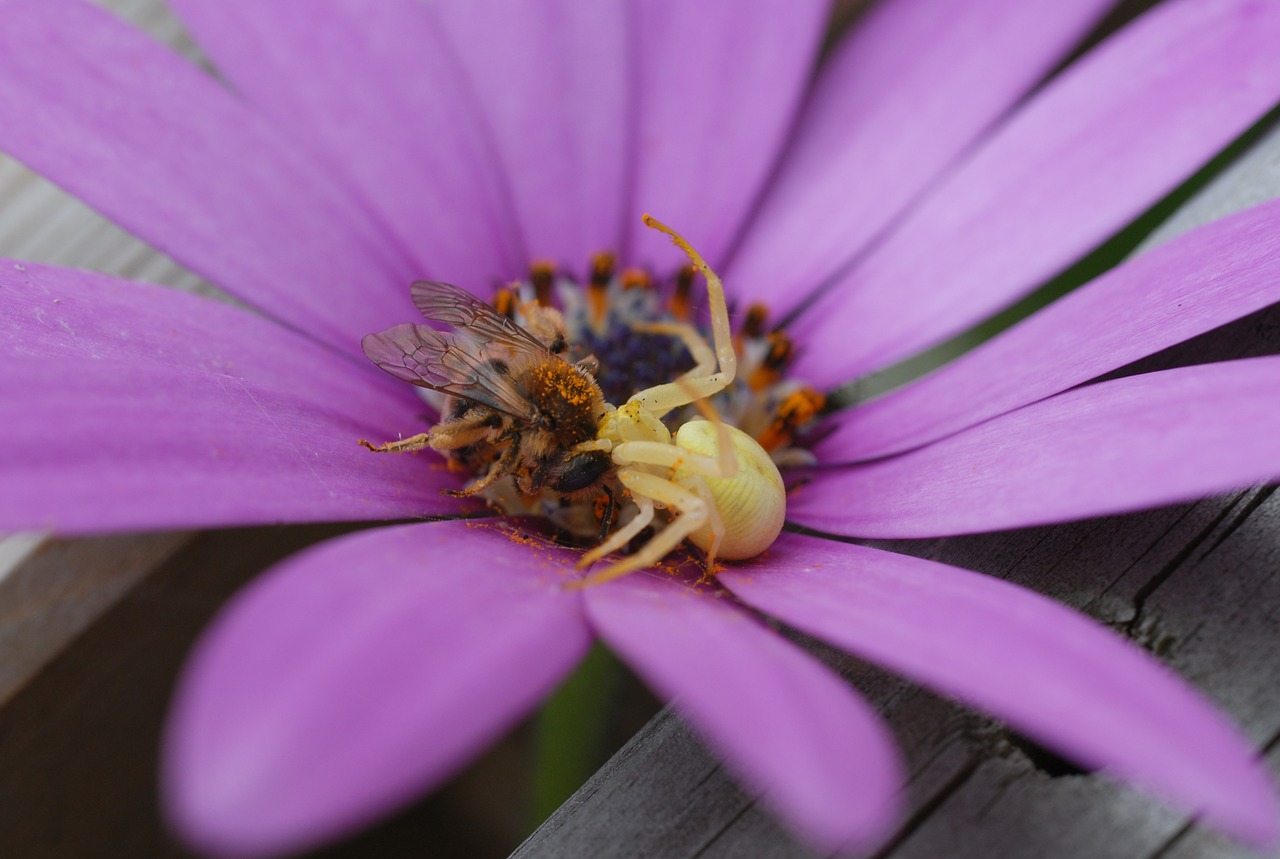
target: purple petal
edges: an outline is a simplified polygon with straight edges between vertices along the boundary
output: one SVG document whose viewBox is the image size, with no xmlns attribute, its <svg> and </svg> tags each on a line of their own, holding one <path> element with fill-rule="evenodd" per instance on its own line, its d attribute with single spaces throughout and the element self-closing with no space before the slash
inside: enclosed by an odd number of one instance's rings
<svg viewBox="0 0 1280 859">
<path fill-rule="evenodd" d="M 1252 124 L 1280 99 L 1280 4 L 1244 0 L 1168 3 L 1143 17 L 1050 83 L 905 220 L 900 228 L 806 313 L 805 339 L 834 345 L 807 351 L 797 363 L 797 372 L 818 385 L 842 381 L 907 356 L 977 322 L 1039 285 L 1128 223 Z"/>
<path fill-rule="evenodd" d="M 197 272 L 267 312 L 358 354 L 359 336 L 413 317 L 406 287 L 415 275 L 405 258 L 318 166 L 238 99 L 181 58 L 91 4 L 69 0 L 20 0 L 5 5 L 4 27 L 0 27 L 0 147 Z"/>
<path fill-rule="evenodd" d="M 0 261 L 0 463 L 7 491 L 0 492 L 0 529 L 51 528 L 65 532 L 151 529 L 234 524 L 398 518 L 459 511 L 458 501 L 440 497 L 440 489 L 457 483 L 434 455 L 377 456 L 357 446 L 361 437 L 380 441 L 424 430 L 421 401 L 377 371 L 243 311 L 186 294 L 76 271 Z"/>
<path fill-rule="evenodd" d="M 724 259 L 784 141 L 810 73 L 827 16 L 828 2 L 813 0 L 789 4 L 784 15 L 769 0 L 722 0 L 691 3 L 666 0 L 638 4 L 635 43 L 641 47 L 635 111 L 638 121 L 633 213 L 627 217 L 632 262 L 663 268 L 672 265 L 670 242 L 641 225 L 639 213 L 649 212 L 679 229 L 708 260 Z"/>
<path fill-rule="evenodd" d="M 294 4 L 223 0 L 177 0 L 172 4 L 226 77 L 282 128 L 297 131 L 296 144 L 308 148 L 337 173 L 345 174 L 351 186 L 417 263 L 416 275 L 447 278 L 476 289 L 521 273 L 529 261 L 519 243 L 496 158 L 485 136 L 473 101 L 465 92 L 456 61 L 420 0 L 387 0 L 373 4 L 343 0 L 309 2 L 303 15 Z"/>
<path fill-rule="evenodd" d="M 1280 204 L 1271 202 L 1191 232 L 1104 275 L 1003 334 L 921 380 L 842 414 L 839 429 L 825 440 L 818 451 L 825 460 L 846 462 L 883 456 L 917 447 L 993 416 L 1066 389 L 1267 306 L 1280 300 Z"/>
<path fill-rule="evenodd" d="M 789 519 L 815 528 L 860 537 L 918 537 L 970 533 L 1065 521 L 1168 504 L 1280 478 L 1280 357 L 1264 357 L 1164 371 L 1106 382 L 1070 391 L 1003 415 L 914 451 L 850 468 L 823 470 L 789 498 Z"/>
<path fill-rule="evenodd" d="M 888 834 L 901 810 L 900 790 L 904 777 L 890 735 L 874 711 L 843 682 L 807 655 L 766 628 L 730 601 L 659 573 L 638 573 L 619 581 L 585 590 L 588 616 L 598 632 L 660 694 L 668 696 L 733 771 L 814 845 L 828 852 L 843 847 L 867 850 Z"/>
<path fill-rule="evenodd" d="M 823 69 L 798 124 L 796 136 L 725 279 L 739 298 L 792 304 L 855 255 L 922 193 L 981 133 L 1057 63 L 1110 4 L 1111 0 L 1037 4 L 1014 0 L 972 0 L 951 14 L 930 0 L 890 0 L 877 5 L 841 45 Z"/>
<path fill-rule="evenodd" d="M 472 96 L 483 109 L 505 169 L 528 253 L 582 272 L 591 253 L 620 248 L 632 150 L 630 9 L 622 0 L 550 0 L 538 3 L 509 3 L 498 0 L 456 0 L 431 6 L 468 77 Z"/>
<path fill-rule="evenodd" d="M 163 774 L 169 815 L 191 844 L 219 855 L 260 855 L 295 851 L 344 833 L 384 814 L 445 779 L 509 727 L 555 685 L 584 654 L 591 641 L 576 594 L 559 587 L 573 559 L 554 547 L 534 548 L 497 526 L 452 522 L 381 529 L 323 544 L 282 564 L 240 595 L 204 635 L 179 687 L 166 738 Z"/>
<path fill-rule="evenodd" d="M 720 580 L 751 605 L 801 629 L 988 713 L 1084 765 L 1148 788 L 1239 837 L 1261 845 L 1275 840 L 1280 810 L 1272 784 L 1248 743 L 1209 703 L 1144 652 L 1099 625 L 1053 601 L 1000 580 L 937 563 L 862 547 L 784 534 L 765 561 L 721 573 Z"/>
</svg>

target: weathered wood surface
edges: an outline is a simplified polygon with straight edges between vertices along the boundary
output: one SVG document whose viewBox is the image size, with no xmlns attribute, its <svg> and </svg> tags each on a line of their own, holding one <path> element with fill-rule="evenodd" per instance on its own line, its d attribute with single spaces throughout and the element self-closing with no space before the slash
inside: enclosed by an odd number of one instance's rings
<svg viewBox="0 0 1280 859">
<path fill-rule="evenodd" d="M 1280 496 L 1269 486 L 1188 505 L 1061 526 L 945 540 L 876 544 L 988 573 L 1050 595 L 1130 635 L 1154 651 L 1237 720 L 1280 778 Z M 1097 775 L 1074 773 L 994 722 L 856 660 L 831 653 L 830 658 L 892 725 L 909 766 L 911 815 L 876 859 L 1025 857 L 1039 859 L 1180 859 L 1262 856 L 1188 822 L 1182 815 Z M 789 837 L 726 773 L 669 708 L 660 714 L 512 855 L 518 859 L 557 857 L 803 857 L 813 855 Z M 1280 194 L 1280 128 L 1268 134 L 1164 224 L 1143 247 Z M 1280 351 L 1280 313 L 1274 307 L 1141 363 L 1142 370 Z"/>
</svg>

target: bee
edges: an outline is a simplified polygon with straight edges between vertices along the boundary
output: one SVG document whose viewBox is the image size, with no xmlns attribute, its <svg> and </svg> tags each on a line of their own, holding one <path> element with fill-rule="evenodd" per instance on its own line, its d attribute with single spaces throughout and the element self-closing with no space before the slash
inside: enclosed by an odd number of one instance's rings
<svg viewBox="0 0 1280 859">
<path fill-rule="evenodd" d="M 374 363 L 399 379 L 449 395 L 444 418 L 428 433 L 369 449 L 380 452 L 431 449 L 462 454 L 465 463 L 488 470 L 461 494 L 476 495 L 511 474 L 519 491 L 529 496 L 544 489 L 572 498 L 603 490 L 612 503 L 614 486 L 633 501 L 636 515 L 609 535 L 605 520 L 599 546 L 584 554 L 579 566 L 588 565 L 624 547 L 655 520 L 655 509 L 667 510 L 666 524 L 631 556 L 577 582 L 577 586 L 600 583 L 657 562 L 688 539 L 706 553 L 708 575 L 713 574 L 716 556 L 742 560 L 765 552 L 781 531 L 785 513 L 785 488 L 776 465 L 755 438 L 721 421 L 705 401 L 734 383 L 737 361 L 723 289 L 719 278 L 680 235 L 646 214 L 644 224 L 669 236 L 707 280 L 714 346 L 687 322 L 649 324 L 643 330 L 675 336 L 688 350 L 696 365 L 677 379 L 636 392 L 620 408 L 604 401 L 590 357 L 573 364 L 563 358 L 564 337 L 543 317 L 538 338 L 461 289 L 444 283 L 423 281 L 412 284 L 412 299 L 426 318 L 453 326 L 447 334 L 421 324 L 403 324 L 363 338 L 363 351 Z M 684 421 L 673 435 L 663 420 L 673 409 L 696 405 L 708 419 Z"/>
<path fill-rule="evenodd" d="M 442 420 L 427 433 L 378 446 L 361 442 L 375 452 L 403 452 L 429 447 L 441 453 L 453 453 L 468 464 L 486 465 L 482 458 L 489 456 L 488 471 L 459 494 L 475 496 L 510 474 L 520 492 L 530 496 L 546 488 L 569 497 L 595 486 L 613 465 L 607 451 L 576 449 L 596 437 L 597 424 L 607 408 L 594 375 L 596 363 L 592 356 L 570 364 L 561 354 L 566 348 L 565 337 L 552 316 L 539 316 L 544 342 L 484 302 L 452 284 L 422 280 L 411 285 L 411 299 L 427 319 L 451 325 L 454 331 L 444 333 L 426 325 L 407 323 L 364 337 L 361 348 L 372 362 L 398 379 L 446 394 Z"/>
</svg>

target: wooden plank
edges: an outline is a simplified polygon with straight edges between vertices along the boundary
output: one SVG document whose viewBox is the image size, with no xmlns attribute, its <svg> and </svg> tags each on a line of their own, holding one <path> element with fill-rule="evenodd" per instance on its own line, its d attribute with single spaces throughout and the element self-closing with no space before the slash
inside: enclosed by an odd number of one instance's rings
<svg viewBox="0 0 1280 859">
<path fill-rule="evenodd" d="M 186 533 L 111 536 L 80 540 L 46 540 L 36 534 L 10 539 L 27 543 L 22 561 L 0 571 L 0 707 L 71 640 L 82 632 L 93 620 L 117 602 L 135 584 L 188 540 Z"/>
</svg>

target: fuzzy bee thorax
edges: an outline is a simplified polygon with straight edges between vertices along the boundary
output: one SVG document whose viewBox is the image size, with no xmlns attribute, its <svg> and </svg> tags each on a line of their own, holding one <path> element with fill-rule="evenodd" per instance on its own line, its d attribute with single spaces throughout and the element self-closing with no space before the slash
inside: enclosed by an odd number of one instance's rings
<svg viewBox="0 0 1280 859">
<path fill-rule="evenodd" d="M 522 373 L 519 382 L 530 403 L 534 405 L 545 424 L 545 429 L 554 434 L 561 446 L 570 447 L 595 437 L 597 420 L 605 409 L 603 396 L 596 382 L 585 372 L 562 360 L 537 362 Z"/>
</svg>

